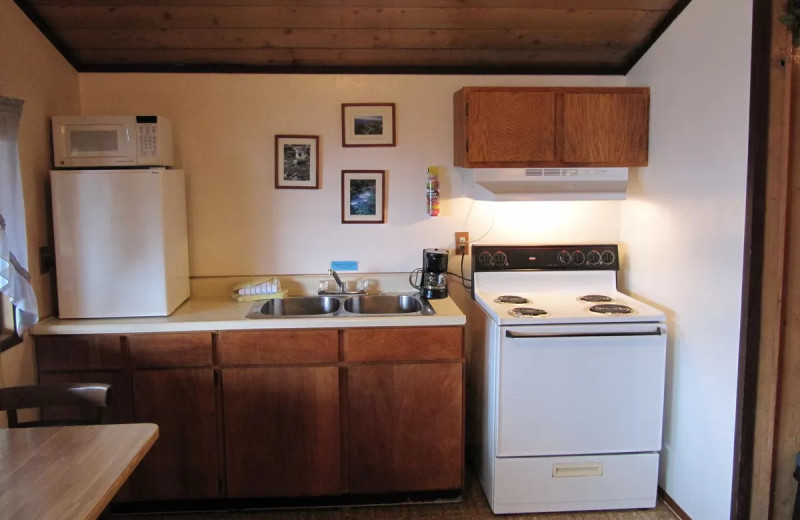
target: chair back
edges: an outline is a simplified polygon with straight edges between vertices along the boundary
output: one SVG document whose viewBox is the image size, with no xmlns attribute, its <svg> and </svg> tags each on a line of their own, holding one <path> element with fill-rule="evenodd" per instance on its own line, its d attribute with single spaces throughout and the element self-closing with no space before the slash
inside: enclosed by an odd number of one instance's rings
<svg viewBox="0 0 800 520">
<path fill-rule="evenodd" d="M 0 388 L 0 411 L 7 411 L 9 428 L 37 427 L 63 425 L 102 424 L 104 415 L 108 402 L 111 385 L 98 383 L 69 383 L 67 384 L 35 385 Z M 28 421 L 20 424 L 17 413 L 17 409 L 38 408 L 42 410 L 52 408 L 59 408 L 74 412 L 75 416 L 62 419 Z M 82 410 L 88 410 L 92 413 L 89 418 L 82 414 Z"/>
</svg>

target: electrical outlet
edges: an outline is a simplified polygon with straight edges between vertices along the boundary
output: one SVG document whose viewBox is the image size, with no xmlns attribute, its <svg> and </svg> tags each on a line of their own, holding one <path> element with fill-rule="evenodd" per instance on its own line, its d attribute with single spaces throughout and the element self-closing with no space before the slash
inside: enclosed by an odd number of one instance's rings
<svg viewBox="0 0 800 520">
<path fill-rule="evenodd" d="M 456 232 L 455 235 L 456 252 L 461 255 L 467 254 L 469 246 L 469 232 Z"/>
</svg>

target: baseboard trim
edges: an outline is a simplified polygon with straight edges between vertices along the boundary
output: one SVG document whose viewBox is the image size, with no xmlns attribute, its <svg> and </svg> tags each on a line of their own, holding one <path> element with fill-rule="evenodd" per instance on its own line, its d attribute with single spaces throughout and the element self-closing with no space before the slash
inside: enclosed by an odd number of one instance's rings
<svg viewBox="0 0 800 520">
<path fill-rule="evenodd" d="M 659 486 L 658 489 L 658 495 L 664 502 L 667 506 L 679 519 L 684 520 L 692 520 L 691 518 L 675 501 L 663 488 Z"/>
</svg>

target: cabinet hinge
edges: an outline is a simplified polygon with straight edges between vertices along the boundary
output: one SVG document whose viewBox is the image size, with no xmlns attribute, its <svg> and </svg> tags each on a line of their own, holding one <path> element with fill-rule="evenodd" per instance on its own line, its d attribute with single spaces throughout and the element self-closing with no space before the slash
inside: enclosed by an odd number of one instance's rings
<svg viewBox="0 0 800 520">
<path fill-rule="evenodd" d="M 469 103 L 466 103 L 465 108 L 465 116 L 468 117 L 469 115 Z"/>
<path fill-rule="evenodd" d="M 469 152 L 469 142 L 468 138 L 465 142 L 465 151 L 468 152 Z"/>
</svg>

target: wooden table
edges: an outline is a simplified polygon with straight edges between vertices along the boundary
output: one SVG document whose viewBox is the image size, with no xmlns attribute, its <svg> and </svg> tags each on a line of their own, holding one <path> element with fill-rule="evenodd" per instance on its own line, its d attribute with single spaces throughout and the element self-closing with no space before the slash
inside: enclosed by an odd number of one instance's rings
<svg viewBox="0 0 800 520">
<path fill-rule="evenodd" d="M 121 424 L 115 425 L 81 426 L 37 428 L 0 429 L 0 518 L 11 520 L 92 520 L 98 517 L 158 437 L 158 427 L 153 424 Z"/>
</svg>

